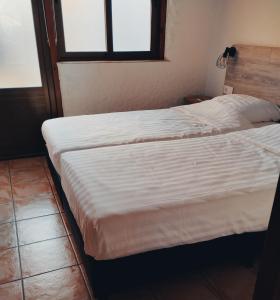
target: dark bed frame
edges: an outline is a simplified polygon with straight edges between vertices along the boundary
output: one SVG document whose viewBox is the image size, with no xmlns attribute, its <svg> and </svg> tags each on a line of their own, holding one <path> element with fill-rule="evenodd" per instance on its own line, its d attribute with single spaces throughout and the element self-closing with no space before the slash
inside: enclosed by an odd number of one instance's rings
<svg viewBox="0 0 280 300">
<path fill-rule="evenodd" d="M 60 196 L 65 213 L 70 224 L 73 235 L 81 255 L 82 262 L 84 266 L 95 295 L 99 300 L 107 300 L 112 293 L 116 293 L 143 285 L 151 284 L 160 280 L 167 280 L 188 273 L 192 270 L 229 259 L 238 260 L 246 266 L 251 267 L 262 248 L 265 236 L 265 232 L 241 234 L 223 237 L 210 241 L 148 252 L 118 259 L 103 261 L 98 261 L 84 252 L 84 244 L 81 233 L 69 206 L 68 202 L 61 185 L 60 179 L 49 158 L 48 160 L 50 169 L 58 192 Z"/>
</svg>

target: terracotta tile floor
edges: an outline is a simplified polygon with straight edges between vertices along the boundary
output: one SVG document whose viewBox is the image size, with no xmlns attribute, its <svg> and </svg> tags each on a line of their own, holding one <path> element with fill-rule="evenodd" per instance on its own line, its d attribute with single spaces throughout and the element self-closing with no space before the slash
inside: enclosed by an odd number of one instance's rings
<svg viewBox="0 0 280 300">
<path fill-rule="evenodd" d="M 39 157 L 35 158 L 6 161 L 0 161 L 0 299 L 7 300 L 23 299 L 30 300 L 83 300 L 94 299 L 89 285 L 65 215 L 44 158 Z M 235 263 L 229 262 L 181 278 L 129 291 L 111 296 L 109 300 L 247 300 L 251 299 L 257 272 L 254 268 L 249 269 Z"/>
<path fill-rule="evenodd" d="M 39 158 L 13 160 L 0 162 L 0 299 L 7 300 L 23 299 L 30 300 L 45 299 L 52 300 L 57 299 L 82 300 L 93 299 L 92 292 L 87 286 L 83 266 L 78 261 L 72 245 L 73 241 L 66 223 L 67 221 L 61 208 L 57 194 L 44 158 Z"/>
</svg>

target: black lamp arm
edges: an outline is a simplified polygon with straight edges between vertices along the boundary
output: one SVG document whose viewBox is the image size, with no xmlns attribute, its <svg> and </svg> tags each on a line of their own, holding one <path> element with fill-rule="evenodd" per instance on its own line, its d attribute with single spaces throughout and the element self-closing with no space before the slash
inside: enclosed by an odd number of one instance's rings
<svg viewBox="0 0 280 300">
<path fill-rule="evenodd" d="M 227 47 L 224 52 L 223 57 L 226 58 L 229 56 L 230 57 L 234 57 L 236 55 L 237 49 L 234 47 Z"/>
</svg>

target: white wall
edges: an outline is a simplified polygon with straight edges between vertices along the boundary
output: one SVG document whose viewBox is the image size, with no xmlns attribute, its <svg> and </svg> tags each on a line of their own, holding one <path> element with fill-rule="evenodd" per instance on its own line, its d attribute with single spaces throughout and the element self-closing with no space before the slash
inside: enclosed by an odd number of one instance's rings
<svg viewBox="0 0 280 300">
<path fill-rule="evenodd" d="M 63 102 L 64 116 L 83 114 L 153 108 L 167 107 L 179 103 L 180 99 L 186 95 L 200 93 L 205 89 L 209 56 L 209 47 L 214 31 L 217 27 L 224 0 L 169 0 L 168 5 L 166 42 L 166 61 L 162 62 L 114 62 L 60 63 L 59 68 Z"/>
<path fill-rule="evenodd" d="M 205 91 L 206 95 L 215 96 L 221 94 L 225 77 L 225 71 L 217 69 L 215 65 L 217 57 L 223 50 L 227 46 L 234 44 L 244 44 L 266 46 L 273 46 L 280 47 L 280 0 L 225 0 L 222 7 L 223 13 L 221 17 L 219 26 L 216 29 L 216 34 L 212 41 L 211 50 L 209 56 L 209 66 Z"/>
</svg>

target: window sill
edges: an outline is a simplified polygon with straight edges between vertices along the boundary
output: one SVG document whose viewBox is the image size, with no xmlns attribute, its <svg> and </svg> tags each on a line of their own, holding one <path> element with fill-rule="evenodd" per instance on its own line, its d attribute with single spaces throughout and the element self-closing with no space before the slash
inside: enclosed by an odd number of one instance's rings
<svg viewBox="0 0 280 300">
<path fill-rule="evenodd" d="M 56 63 L 61 64 L 87 64 L 106 63 L 127 63 L 138 63 L 136 64 L 143 63 L 166 63 L 171 61 L 167 59 L 162 59 L 156 60 L 156 59 L 154 60 L 82 60 L 64 61 L 59 61 Z"/>
</svg>

